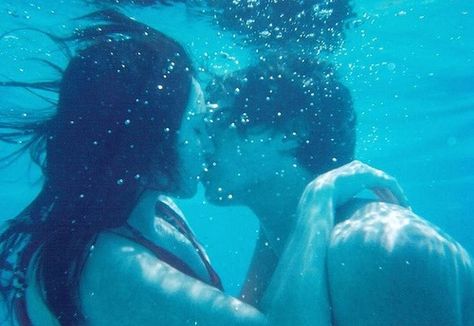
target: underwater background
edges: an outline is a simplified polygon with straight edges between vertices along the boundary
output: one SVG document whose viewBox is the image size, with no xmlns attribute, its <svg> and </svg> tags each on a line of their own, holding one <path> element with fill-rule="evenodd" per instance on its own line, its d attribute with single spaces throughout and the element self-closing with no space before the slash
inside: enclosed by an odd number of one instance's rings
<svg viewBox="0 0 474 326">
<path fill-rule="evenodd" d="M 474 32 L 474 2 L 467 0 L 360 0 L 350 2 L 354 15 L 347 21 L 342 44 L 316 54 L 329 60 L 337 67 L 339 77 L 351 90 L 358 121 L 356 157 L 395 176 L 404 189 L 415 212 L 440 227 L 462 244 L 470 253 L 474 254 Z M 65 35 L 80 23 L 73 19 L 101 8 L 105 4 L 79 0 L 62 1 L 48 0 L 1 0 L 0 6 L 0 80 L 39 81 L 55 77 L 50 69 L 32 58 L 47 59 L 64 67 L 67 61 L 53 42 L 41 33 L 24 30 L 6 33 L 17 28 L 32 27 Z M 217 74 L 245 67 L 255 58 L 255 45 L 247 44 L 232 31 L 224 31 L 206 16 L 181 4 L 140 6 L 127 4 L 120 7 L 124 12 L 182 42 L 193 56 L 197 67 L 204 72 L 211 70 Z M 178 201 L 198 237 L 205 246 L 229 293 L 237 294 L 245 274 L 258 229 L 256 218 L 248 209 L 236 207 L 218 207 L 207 204 L 201 191 L 194 199 Z M 39 169 L 25 156 L 0 170 L 0 222 L 14 216 L 35 197 L 41 186 Z M 25 110 L 12 112 L 26 117 L 45 107 L 44 101 L 23 90 L 0 87 L 0 108 L 3 112 L 20 107 Z M 16 149 L 14 145 L 0 144 L 0 155 L 5 155 Z M 288 41 L 285 51 L 299 51 Z M 289 5 L 299 1 L 282 0 Z M 239 4 L 238 0 L 223 2 Z"/>
</svg>

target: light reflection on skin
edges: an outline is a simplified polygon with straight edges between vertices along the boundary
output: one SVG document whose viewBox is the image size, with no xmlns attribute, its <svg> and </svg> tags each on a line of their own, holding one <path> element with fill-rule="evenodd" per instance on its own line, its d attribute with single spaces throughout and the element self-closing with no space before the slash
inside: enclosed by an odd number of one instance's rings
<svg viewBox="0 0 474 326">
<path fill-rule="evenodd" d="M 207 284 L 194 280 L 191 281 L 188 277 L 183 276 L 182 273 L 167 264 L 157 260 L 155 256 L 146 252 L 134 256 L 140 266 L 144 276 L 153 282 L 159 279 L 161 291 L 163 291 L 172 298 L 173 296 L 180 297 L 187 296 L 197 301 L 213 301 L 213 307 L 211 308 L 217 312 L 227 309 L 231 309 L 245 313 L 245 307 L 243 303 L 235 298 L 231 299 L 229 307 L 229 297 L 223 297 L 220 291 L 214 288 L 210 288 Z"/>
<path fill-rule="evenodd" d="M 331 245 L 338 245 L 355 237 L 362 237 L 364 244 L 376 243 L 382 246 L 389 254 L 399 247 L 408 243 L 411 245 L 415 244 L 419 247 L 423 247 L 431 254 L 435 254 L 445 256 L 447 250 L 459 256 L 463 264 L 470 265 L 471 261 L 467 252 L 456 242 L 438 228 L 427 221 L 422 219 L 411 211 L 397 205 L 379 202 L 366 205 L 354 213 L 349 220 L 344 221 L 340 223 L 334 228 L 331 240 Z"/>
<path fill-rule="evenodd" d="M 441 230 L 409 210 L 396 205 L 380 202 L 371 202 L 354 209 L 348 206 L 342 207 L 339 212 L 341 217 L 346 219 L 336 225 L 332 233 L 328 250 L 328 272 L 335 313 L 339 319 L 340 324 L 351 325 L 363 318 L 370 318 L 370 326 L 388 316 L 392 320 L 397 320 L 402 325 L 472 325 L 472 309 L 474 302 L 474 277 L 472 261 L 465 249 Z"/>
<path fill-rule="evenodd" d="M 131 253 L 135 252 L 135 248 L 134 248 L 131 246 L 123 246 L 121 249 L 122 252 L 125 253 Z"/>
</svg>

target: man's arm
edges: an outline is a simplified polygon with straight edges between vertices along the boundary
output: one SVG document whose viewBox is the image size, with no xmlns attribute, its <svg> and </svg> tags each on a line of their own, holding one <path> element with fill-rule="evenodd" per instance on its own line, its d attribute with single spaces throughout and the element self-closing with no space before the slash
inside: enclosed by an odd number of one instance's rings
<svg viewBox="0 0 474 326">
<path fill-rule="evenodd" d="M 337 325 L 421 325 L 472 325 L 472 321 L 468 321 L 468 312 L 474 309 L 469 301 L 470 282 L 472 282 L 472 266 L 469 256 L 462 247 L 440 231 L 408 210 L 398 206 L 379 202 L 365 205 L 351 213 L 351 217 L 338 225 L 333 232 L 328 253 L 328 278 L 334 319 Z"/>
</svg>

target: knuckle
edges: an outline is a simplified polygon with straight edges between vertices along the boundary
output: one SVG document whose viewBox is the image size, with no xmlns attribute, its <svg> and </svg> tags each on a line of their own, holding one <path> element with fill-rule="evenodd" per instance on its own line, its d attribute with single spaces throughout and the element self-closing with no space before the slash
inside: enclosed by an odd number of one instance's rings
<svg viewBox="0 0 474 326">
<path fill-rule="evenodd" d="M 355 167 L 359 166 L 363 163 L 362 162 L 358 160 L 354 160 L 348 164 L 350 165 L 348 166 Z"/>
<path fill-rule="evenodd" d="M 357 160 L 358 161 L 353 161 L 352 169 L 355 171 L 359 172 L 363 172 L 370 171 L 370 169 L 373 169 L 370 166 L 362 162 Z"/>
<path fill-rule="evenodd" d="M 354 164 L 359 167 L 368 167 L 368 165 L 359 160 L 355 160 L 357 161 L 354 161 Z"/>
</svg>

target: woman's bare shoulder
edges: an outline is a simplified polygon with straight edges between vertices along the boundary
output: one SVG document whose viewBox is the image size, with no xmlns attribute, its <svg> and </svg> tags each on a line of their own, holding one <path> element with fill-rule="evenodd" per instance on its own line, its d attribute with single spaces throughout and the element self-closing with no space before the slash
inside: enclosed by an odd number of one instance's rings
<svg viewBox="0 0 474 326">
<path fill-rule="evenodd" d="M 91 324 L 98 325 L 106 325 L 121 320 L 124 325 L 130 324 L 135 317 L 131 313 L 123 313 L 128 302 L 138 302 L 130 308 L 143 307 L 153 308 L 151 302 L 147 302 L 145 289 L 149 288 L 148 276 L 156 278 L 165 271 L 172 269 L 159 260 L 147 249 L 131 240 L 111 232 L 105 232 L 99 235 L 90 252 L 82 273 L 80 287 L 81 304 L 84 314 Z M 155 288 L 160 291 L 160 286 Z M 126 318 L 132 318 L 128 322 Z"/>
<path fill-rule="evenodd" d="M 227 296 L 215 288 L 183 273 L 155 257 L 151 252 L 127 239 L 122 239 L 113 234 L 102 234 L 98 240 L 89 258 L 83 273 L 81 288 L 81 297 L 83 312 L 91 325 L 155 325 L 159 324 L 172 325 L 262 325 L 264 321 L 259 312 L 231 297 Z"/>
</svg>

